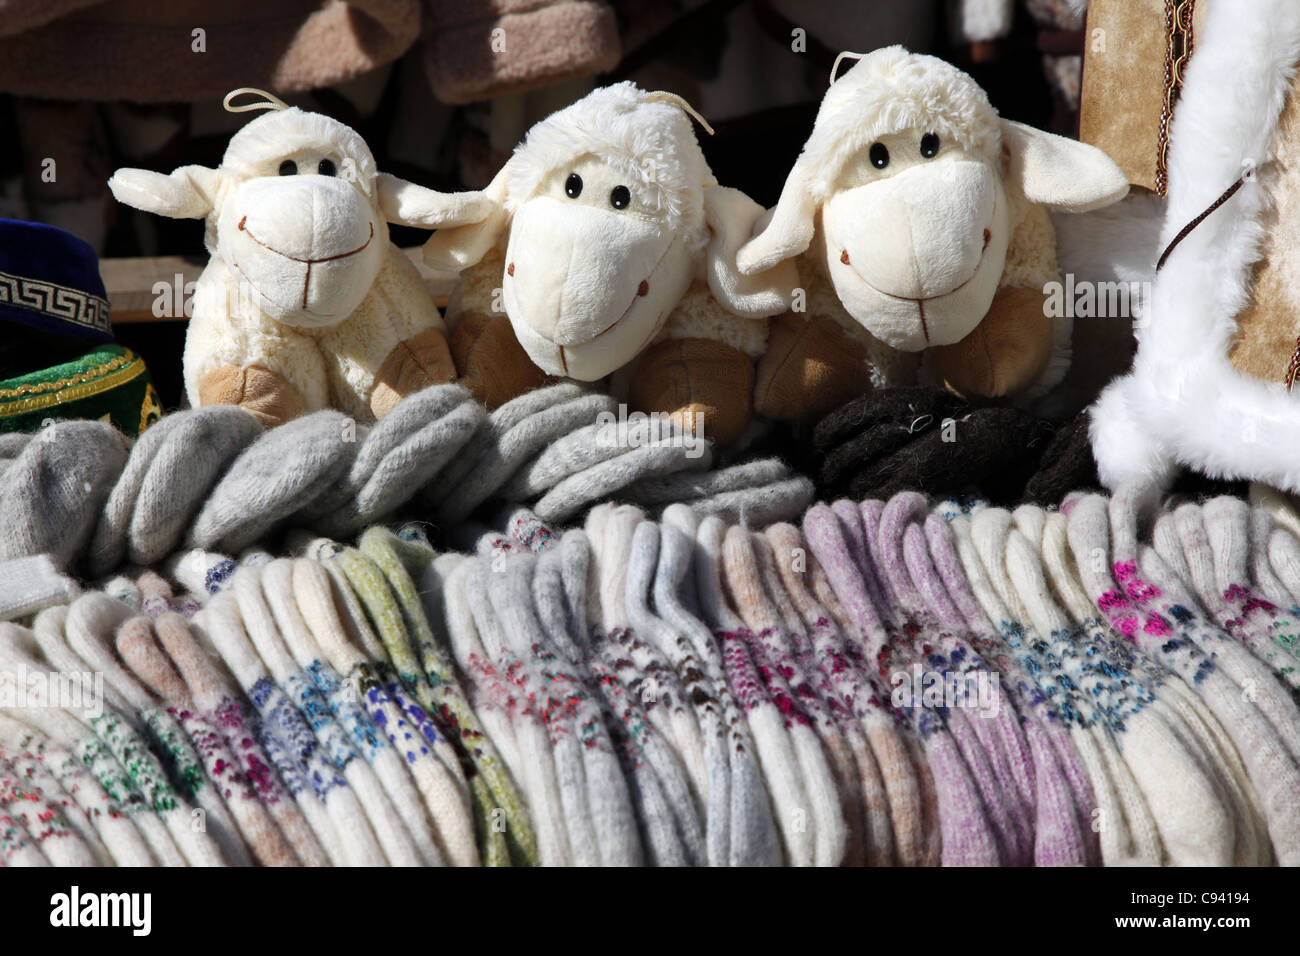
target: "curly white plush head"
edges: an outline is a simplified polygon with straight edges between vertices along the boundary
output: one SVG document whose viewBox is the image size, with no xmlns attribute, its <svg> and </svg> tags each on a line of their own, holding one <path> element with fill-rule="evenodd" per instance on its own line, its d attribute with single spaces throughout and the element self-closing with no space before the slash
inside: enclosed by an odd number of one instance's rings
<svg viewBox="0 0 1300 956">
<path fill-rule="evenodd" d="M 372 153 L 357 132 L 329 117 L 290 107 L 264 93 L 268 102 L 232 108 L 231 101 L 242 89 L 227 96 L 226 107 L 236 111 L 269 107 L 272 111 L 249 122 L 232 137 L 219 167 L 185 166 L 168 175 L 139 169 L 119 169 L 108 182 L 117 201 L 164 216 L 206 219 L 205 243 L 211 255 L 221 257 L 238 280 L 250 287 L 257 305 L 274 319 L 292 326 L 315 328 L 336 324 L 352 313 L 366 296 L 388 252 L 388 221 L 428 228 L 481 221 L 493 208 L 479 193 L 444 195 L 378 172 Z"/>
<path fill-rule="evenodd" d="M 796 283 L 787 272 L 778 282 L 748 280 L 734 271 L 734 252 L 747 238 L 762 209 L 737 192 L 718 187 L 697 142 L 684 102 L 673 95 L 644 91 L 626 82 L 599 89 L 534 126 L 486 192 L 498 202 L 497 212 L 480 225 L 438 233 L 426 247 L 426 263 L 453 273 L 477 262 L 508 233 L 502 282 L 504 305 L 518 339 L 536 365 L 548 373 L 590 381 L 599 379 L 630 361 L 652 340 L 692 281 L 703 258 L 713 293 L 732 311 L 752 317 L 782 312 Z"/>
<path fill-rule="evenodd" d="M 819 230 L 827 269 L 842 304 L 872 334 L 895 348 L 912 352 L 965 339 L 987 312 L 999 285 L 1015 223 L 1010 212 L 1012 196 L 1068 211 L 1084 211 L 1117 201 L 1128 191 L 1124 175 L 1104 153 L 1086 145 L 999 118 L 982 89 L 966 74 L 942 60 L 893 46 L 870 53 L 830 85 L 809 138 L 788 179 L 766 230 L 739 250 L 739 271 L 751 275 L 808 249 Z"/>
</svg>

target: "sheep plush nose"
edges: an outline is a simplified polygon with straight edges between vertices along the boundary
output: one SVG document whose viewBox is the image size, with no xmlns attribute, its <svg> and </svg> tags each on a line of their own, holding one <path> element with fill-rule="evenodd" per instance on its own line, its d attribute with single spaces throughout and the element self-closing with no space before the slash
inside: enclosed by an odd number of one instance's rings
<svg viewBox="0 0 1300 956">
<path fill-rule="evenodd" d="M 891 178 L 841 192 L 828 203 L 824 212 L 830 256 L 847 264 L 877 291 L 901 298 L 928 299 L 953 291 L 973 276 L 990 238 L 988 231 L 993 220 L 997 183 L 991 170 L 984 164 L 961 161 L 948 162 L 915 166 Z"/>
<path fill-rule="evenodd" d="M 239 189 L 238 206 L 243 228 L 255 241 L 281 257 L 305 261 L 320 261 L 347 254 L 366 243 L 373 224 L 372 210 L 363 196 L 348 182 L 332 177 L 305 175 L 301 176 L 269 177 L 250 180 Z"/>
<path fill-rule="evenodd" d="M 671 239 L 656 224 L 636 216 L 543 196 L 527 200 L 513 218 L 507 252 L 507 275 L 504 281 L 505 306 L 513 322 L 523 321 L 534 332 L 558 345 L 570 347 L 588 342 L 618 323 L 638 300 L 649 292 L 656 266 L 668 248 Z"/>
</svg>

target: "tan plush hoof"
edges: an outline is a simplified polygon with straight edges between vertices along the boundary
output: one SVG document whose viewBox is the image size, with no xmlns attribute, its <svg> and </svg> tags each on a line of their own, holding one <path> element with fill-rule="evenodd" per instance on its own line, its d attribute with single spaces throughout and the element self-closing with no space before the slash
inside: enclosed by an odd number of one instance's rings
<svg viewBox="0 0 1300 956">
<path fill-rule="evenodd" d="M 697 426 L 701 427 L 703 436 L 724 447 L 737 441 L 751 421 L 754 372 L 751 360 L 737 349 L 716 341 L 696 338 L 666 339 L 643 353 L 629 382 L 629 403 L 636 411 L 666 413 L 681 427 L 698 435 Z"/>
<path fill-rule="evenodd" d="M 1051 357 L 1054 339 L 1053 320 L 1045 314 L 1043 293 L 1039 289 L 1007 287 L 998 291 L 987 315 L 967 337 L 954 344 L 933 348 L 933 369 L 945 388 L 964 398 L 1004 398 L 1026 390 L 1040 378 Z"/>
<path fill-rule="evenodd" d="M 487 408 L 493 409 L 526 392 L 545 384 L 548 376 L 531 361 L 518 341 L 506 316 L 472 312 L 464 315 L 450 334 L 451 353 L 461 374 L 460 382 Z"/>
<path fill-rule="evenodd" d="M 396 345 L 385 359 L 376 375 L 370 398 L 370 407 L 377 420 L 385 416 L 402 398 L 431 385 L 452 381 L 455 377 L 455 370 L 445 337 L 439 329 L 428 329 Z"/>
<path fill-rule="evenodd" d="M 284 377 L 261 366 L 240 367 L 226 365 L 210 370 L 199 380 L 198 387 L 200 405 L 225 404 L 237 405 L 249 412 L 266 427 L 273 427 L 295 418 L 304 411 L 304 403 L 298 390 Z"/>
<path fill-rule="evenodd" d="M 755 408 L 758 413 L 773 420 L 796 423 L 813 421 L 871 390 L 870 368 L 866 349 L 832 320 L 823 316 L 807 317 L 788 312 L 772 320 L 765 354 L 759 361 L 756 372 Z"/>
</svg>

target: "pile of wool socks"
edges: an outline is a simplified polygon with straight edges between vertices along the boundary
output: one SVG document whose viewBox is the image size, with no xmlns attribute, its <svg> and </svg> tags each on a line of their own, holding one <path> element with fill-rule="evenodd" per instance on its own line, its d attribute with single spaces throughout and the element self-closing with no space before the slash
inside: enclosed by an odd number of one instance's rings
<svg viewBox="0 0 1300 956">
<path fill-rule="evenodd" d="M 580 527 L 561 528 L 534 509 L 514 509 L 460 552 L 435 552 L 421 526 L 368 527 L 352 543 L 305 530 L 288 535 L 283 553 L 187 550 L 150 571 L 126 573 L 18 624 L 0 624 L 0 672 L 94 674 L 103 684 L 90 698 L 24 706 L 0 696 L 0 854 L 5 865 L 1296 865 L 1300 860 L 1300 539 L 1236 497 L 1155 506 L 1134 489 L 1111 496 L 1072 494 L 1058 508 L 964 508 L 907 491 L 886 499 L 816 503 L 795 523 L 748 526 L 676 502 L 653 518 L 638 505 L 596 505 Z"/>
<path fill-rule="evenodd" d="M 570 382 L 531 391 L 490 413 L 458 385 L 434 386 L 407 397 L 375 426 L 362 425 L 333 410 L 318 411 L 268 431 L 238 406 L 215 405 L 169 414 L 132 443 L 108 423 L 93 421 L 52 422 L 36 434 L 0 434 L 0 560 L 49 553 L 60 565 L 94 577 L 105 576 L 128 562 L 149 566 L 182 547 L 239 551 L 288 527 L 305 527 L 324 534 L 351 535 L 407 506 L 444 527 L 455 527 L 490 499 L 528 504 L 548 521 L 567 521 L 593 504 L 614 497 L 653 508 L 684 501 L 700 511 L 758 524 L 795 517 L 812 501 L 813 483 L 773 458 L 714 468 L 712 446 L 668 422 L 627 416 L 614 399 Z"/>
</svg>

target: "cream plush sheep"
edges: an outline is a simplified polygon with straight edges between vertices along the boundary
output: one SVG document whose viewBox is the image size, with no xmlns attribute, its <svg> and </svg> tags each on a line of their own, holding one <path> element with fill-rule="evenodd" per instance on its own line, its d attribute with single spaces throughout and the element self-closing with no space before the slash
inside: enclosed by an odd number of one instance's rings
<svg viewBox="0 0 1300 956">
<path fill-rule="evenodd" d="M 191 406 L 222 403 L 242 405 L 266 424 L 278 424 L 303 412 L 333 406 L 365 422 L 382 416 L 405 394 L 455 377 L 440 316 L 415 267 L 389 239 L 387 222 L 430 228 L 480 221 L 493 207 L 478 193 L 443 195 L 377 171 L 372 154 L 358 133 L 329 117 L 289 107 L 269 95 L 264 103 L 234 108 L 230 101 L 243 90 L 226 97 L 228 110 L 271 109 L 232 136 L 219 168 L 186 165 L 168 175 L 137 169 L 119 169 L 108 183 L 119 202 L 164 216 L 206 219 L 205 243 L 212 257 L 197 283 L 184 355 L 184 383 Z"/>
<path fill-rule="evenodd" d="M 689 429 L 702 422 L 705 434 L 723 444 L 736 440 L 752 417 L 753 361 L 765 351 L 768 317 L 786 311 L 798 282 L 792 263 L 744 277 L 734 269 L 734 255 L 764 210 L 741 192 L 718 186 L 698 145 L 685 102 L 670 94 L 644 91 L 628 81 L 598 90 L 535 125 L 485 192 L 498 206 L 482 223 L 438 232 L 426 246 L 426 262 L 437 269 L 465 273 L 448 309 L 452 352 L 468 386 L 492 407 L 554 375 L 594 382 L 612 375 L 611 388 L 640 411 L 666 413 Z"/>
<path fill-rule="evenodd" d="M 927 352 L 921 374 L 966 397 L 1033 400 L 1061 381 L 1070 363 L 1070 321 L 1049 318 L 1044 311 L 1045 284 L 1059 279 L 1054 234 L 1047 208 L 1079 213 L 1118 201 L 1128 191 L 1125 177 L 1107 155 L 1092 147 L 999 118 L 982 89 L 967 75 L 946 62 L 892 46 L 864 56 L 828 89 L 809 137 L 765 229 L 738 252 L 739 272 L 757 275 L 792 257 L 803 256 L 811 306 L 807 315 L 782 317 L 758 373 L 756 404 L 760 412 L 779 419 L 798 419 L 826 411 L 873 385 L 892 384 L 916 372 L 898 354 Z M 829 284 L 847 316 L 814 294 Z"/>
</svg>

